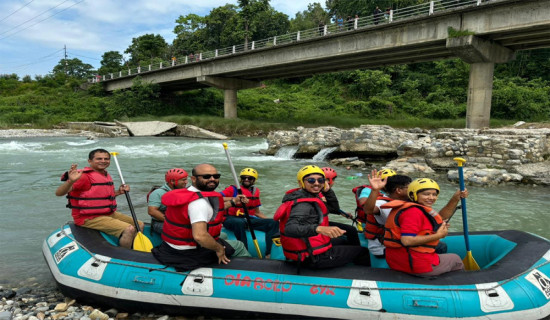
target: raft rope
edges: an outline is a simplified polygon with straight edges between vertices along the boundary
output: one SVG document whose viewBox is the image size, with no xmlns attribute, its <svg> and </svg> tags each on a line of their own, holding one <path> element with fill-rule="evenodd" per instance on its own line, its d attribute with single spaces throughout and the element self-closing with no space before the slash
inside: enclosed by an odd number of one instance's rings
<svg viewBox="0 0 550 320">
<path fill-rule="evenodd" d="M 508 283 L 530 272 L 535 269 L 542 267 L 550 263 L 549 260 L 534 267 L 532 267 L 514 276 L 499 283 L 492 287 L 479 289 L 477 288 L 424 288 L 420 287 L 404 288 L 385 288 L 358 286 L 350 286 L 334 285 L 307 283 L 287 281 L 280 282 L 283 284 L 288 284 L 300 286 L 309 286 L 316 285 L 320 287 L 339 289 L 354 289 L 362 291 L 410 291 L 414 290 L 427 291 L 453 291 L 476 292 L 489 292 L 503 286 Z M 190 276 L 197 278 L 209 278 L 215 280 L 228 280 L 224 277 L 206 275 L 199 273 L 195 274 L 191 271 L 185 272 L 181 272 L 165 269 L 168 267 L 156 268 L 151 268 L 144 266 L 121 262 L 104 260 L 98 257 L 81 243 L 73 237 L 65 232 L 64 226 L 68 226 L 70 222 L 68 222 L 61 226 L 61 233 L 76 243 L 90 255 L 97 262 L 144 269 L 148 270 L 150 272 L 156 271 L 180 275 L 185 277 Z M 273 280 L 259 280 L 254 279 L 246 280 L 241 279 L 240 282 L 261 283 L 266 283 L 273 284 Z M 375 281 L 373 280 L 364 280 L 367 281 Z"/>
</svg>

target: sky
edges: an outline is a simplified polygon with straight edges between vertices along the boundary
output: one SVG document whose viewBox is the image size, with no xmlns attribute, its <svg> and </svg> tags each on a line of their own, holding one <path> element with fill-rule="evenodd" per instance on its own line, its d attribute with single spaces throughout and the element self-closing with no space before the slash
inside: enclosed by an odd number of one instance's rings
<svg viewBox="0 0 550 320">
<path fill-rule="evenodd" d="M 131 43 L 133 38 L 146 34 L 160 34 L 170 44 L 174 38 L 175 21 L 179 16 L 192 13 L 202 16 L 207 15 L 212 9 L 229 3 L 236 4 L 238 0 L 164 0 L 160 1 L 150 0 L 0 0 L 0 74 L 16 74 L 21 78 L 26 75 L 47 75 L 63 58 L 66 50 L 68 59 L 78 58 L 85 63 L 91 64 L 95 68 L 99 68 L 102 54 L 107 51 L 118 51 L 122 54 Z M 305 0 L 270 0 L 271 6 L 293 18 L 297 12 L 306 10 L 309 3 L 320 2 L 323 6 L 325 1 Z"/>
</svg>

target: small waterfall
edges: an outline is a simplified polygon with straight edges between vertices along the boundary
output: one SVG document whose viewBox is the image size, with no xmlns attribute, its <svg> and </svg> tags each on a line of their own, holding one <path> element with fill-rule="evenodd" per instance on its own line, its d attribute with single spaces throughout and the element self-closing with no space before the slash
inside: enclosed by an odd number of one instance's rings
<svg viewBox="0 0 550 320">
<path fill-rule="evenodd" d="M 330 147 L 328 148 L 324 148 L 319 151 L 312 159 L 314 161 L 324 161 L 328 155 L 337 149 L 339 147 Z"/>
<path fill-rule="evenodd" d="M 278 158 L 287 159 L 293 159 L 294 154 L 295 155 L 299 148 L 298 146 L 283 146 L 278 150 L 274 156 Z"/>
</svg>

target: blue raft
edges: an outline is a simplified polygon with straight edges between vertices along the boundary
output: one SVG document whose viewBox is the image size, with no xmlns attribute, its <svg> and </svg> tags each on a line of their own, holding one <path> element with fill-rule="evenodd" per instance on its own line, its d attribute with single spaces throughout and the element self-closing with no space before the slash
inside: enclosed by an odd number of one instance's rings
<svg viewBox="0 0 550 320">
<path fill-rule="evenodd" d="M 143 311 L 165 314 L 209 314 L 227 317 L 234 314 L 258 317 L 273 315 L 288 317 L 306 317 L 340 319 L 540 319 L 550 315 L 550 241 L 518 230 L 470 233 L 471 251 L 482 270 L 467 272 L 454 272 L 431 278 L 422 278 L 390 270 L 384 260 L 373 258 L 373 268 L 352 265 L 328 270 L 312 270 L 301 268 L 299 275 L 295 264 L 285 261 L 280 247 L 273 245 L 271 261 L 252 258 L 234 258 L 229 265 L 213 265 L 183 273 L 159 264 L 150 253 L 139 252 L 119 247 L 116 239 L 96 231 L 67 224 L 52 233 L 43 243 L 43 254 L 54 278 L 63 293 L 82 302 L 134 312 Z M 450 251 L 465 257 L 463 234 L 450 234 L 445 240 Z M 263 232 L 256 232 L 262 251 L 265 246 Z M 144 232 L 156 244 L 160 243 L 159 237 L 150 234 L 148 229 Z M 250 253 L 255 254 L 253 243 L 249 239 Z"/>
</svg>

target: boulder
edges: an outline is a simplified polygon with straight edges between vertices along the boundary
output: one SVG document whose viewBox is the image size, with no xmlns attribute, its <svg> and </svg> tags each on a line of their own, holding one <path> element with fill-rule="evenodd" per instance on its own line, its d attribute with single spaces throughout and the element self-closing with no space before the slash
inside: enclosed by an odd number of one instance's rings
<svg viewBox="0 0 550 320">
<path fill-rule="evenodd" d="M 160 135 L 177 127 L 177 124 L 172 122 L 151 121 L 135 122 L 122 122 L 116 121 L 117 124 L 126 127 L 130 136 L 155 136 Z"/>
</svg>

